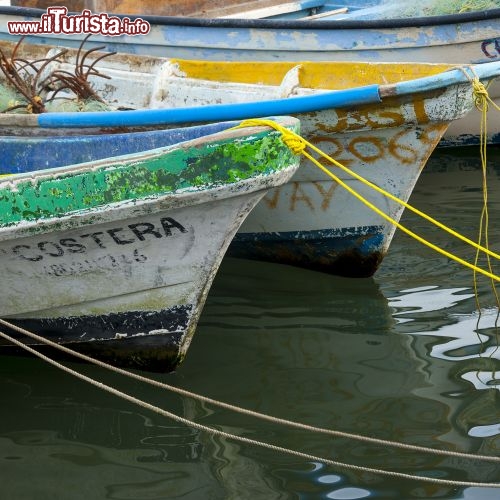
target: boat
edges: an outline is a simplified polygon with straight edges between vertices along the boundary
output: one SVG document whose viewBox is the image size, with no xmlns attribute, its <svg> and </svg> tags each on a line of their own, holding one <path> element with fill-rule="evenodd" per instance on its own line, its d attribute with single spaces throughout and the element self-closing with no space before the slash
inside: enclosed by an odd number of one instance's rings
<svg viewBox="0 0 500 500">
<path fill-rule="evenodd" d="M 472 64 L 498 60 L 500 56 L 500 8 L 451 14 L 415 17 L 388 17 L 391 13 L 383 10 L 380 0 L 323 1 L 305 0 L 294 2 L 261 1 L 257 2 L 227 1 L 140 2 L 110 0 L 97 3 L 86 0 L 63 2 L 69 12 L 81 12 L 85 8 L 107 11 L 117 17 L 145 21 L 149 27 L 147 34 L 107 36 L 96 34 L 91 37 L 96 45 L 106 44 L 107 50 L 171 58 L 210 60 L 259 61 L 335 61 L 418 62 Z M 0 7 L 0 38 L 14 40 L 18 37 L 9 32 L 8 22 L 39 21 L 50 2 L 31 0 L 17 0 L 13 6 Z M 441 142 L 440 147 L 478 144 L 479 129 L 462 120 L 454 122 Z M 85 34 L 31 34 L 26 39 L 34 43 L 47 43 L 78 47 Z M 488 139 L 490 143 L 500 143 L 500 119 L 490 120 Z M 493 84 L 489 90 L 491 98 L 500 106 L 500 84 Z M 276 13 L 277 8 L 293 10 L 288 13 Z M 395 2 L 400 8 L 405 2 Z"/>
<path fill-rule="evenodd" d="M 265 126 L 235 128 L 235 122 L 141 132 L 131 146 L 128 134 L 46 137 L 40 141 L 35 155 L 37 138 L 26 136 L 0 139 L 2 152 L 17 149 L 18 155 L 8 155 L 10 162 L 31 164 L 26 172 L 0 176 L 0 266 L 2 270 L 2 293 L 0 297 L 1 332 L 16 335 L 21 342 L 45 350 L 45 343 L 33 341 L 27 331 L 115 366 L 158 372 L 173 372 L 185 357 L 206 297 L 225 251 L 242 221 L 268 189 L 287 181 L 298 167 L 298 158 L 281 139 L 281 133 Z M 49 154 L 45 147 L 51 140 L 66 152 L 66 165 L 50 169 L 43 157 Z M 72 164 L 71 155 L 84 146 L 108 152 L 101 160 Z M 275 122 L 288 129 L 298 131 L 299 121 L 290 117 L 275 117 Z M 0 350 L 6 354 L 18 351 L 3 339 Z M 32 148 L 28 156 L 22 145 Z"/>
<path fill-rule="evenodd" d="M 109 50 L 154 56 L 193 59 L 253 61 L 258 60 L 288 61 L 321 60 L 408 62 L 445 62 L 461 64 L 475 64 L 498 58 L 500 8 L 435 16 L 389 18 L 378 8 L 378 16 L 360 14 L 374 9 L 360 9 L 359 5 L 375 5 L 380 2 L 344 2 L 337 0 L 333 6 L 346 5 L 346 15 L 335 14 L 330 17 L 289 19 L 281 17 L 251 18 L 242 14 L 242 6 L 253 2 L 205 2 L 217 8 L 195 10 L 197 5 L 203 6 L 203 2 L 135 2 L 113 0 L 98 2 L 71 1 L 61 2 L 71 16 L 86 8 L 96 7 L 119 18 L 126 16 L 132 21 L 141 17 L 149 26 L 149 32 L 143 35 L 131 33 L 112 36 L 92 34 L 92 42 L 99 45 L 106 44 Z M 20 34 L 27 35 L 27 41 L 35 43 L 43 40 L 47 43 L 78 47 L 87 32 L 67 34 L 63 33 L 31 33 L 34 29 L 18 28 L 15 34 L 7 23 L 38 22 L 51 2 L 27 0 L 0 7 L 0 32 L 3 39 L 17 40 Z M 308 0 L 292 3 L 304 11 L 307 5 L 316 5 L 316 10 L 329 11 L 326 2 Z M 220 5 L 237 10 L 235 16 L 226 17 L 221 10 Z M 181 9 L 185 4 L 190 4 L 191 8 Z M 162 15 L 157 13 L 166 12 L 171 15 Z"/>
<path fill-rule="evenodd" d="M 406 202 L 425 163 L 452 121 L 466 115 L 474 106 L 471 79 L 475 75 L 487 81 L 500 75 L 500 62 L 477 65 L 471 69 L 452 65 L 379 63 L 267 62 L 252 63 L 191 61 L 116 54 L 100 59 L 94 68 L 109 78 L 90 77 L 93 88 L 112 108 L 124 111 L 24 114 L 0 114 L 0 129 L 3 135 L 84 134 L 127 129 L 131 133 L 145 127 L 172 126 L 187 123 L 245 119 L 271 115 L 294 115 L 301 120 L 301 135 L 308 141 L 351 170 L 335 169 L 334 174 L 397 222 L 404 208 L 352 177 L 351 173 L 358 174 Z M 350 277 L 365 277 L 374 275 L 388 250 L 396 226 L 364 205 L 324 172 L 304 159 L 301 168 L 289 182 L 269 192 L 243 223 L 228 250 L 229 255 L 282 263 Z M 17 49 L 20 58 L 50 59 L 57 48 L 22 44 Z M 69 49 L 61 57 L 44 66 L 44 71 L 71 72 L 75 54 Z M 48 143 L 44 160 L 55 167 L 60 154 Z M 90 65 L 102 55 L 95 51 L 84 61 Z M 5 54 L 13 47 L 2 41 L 0 47 Z M 63 163 L 67 153 L 62 149 Z M 5 168 L 8 174 L 11 162 Z"/>
</svg>

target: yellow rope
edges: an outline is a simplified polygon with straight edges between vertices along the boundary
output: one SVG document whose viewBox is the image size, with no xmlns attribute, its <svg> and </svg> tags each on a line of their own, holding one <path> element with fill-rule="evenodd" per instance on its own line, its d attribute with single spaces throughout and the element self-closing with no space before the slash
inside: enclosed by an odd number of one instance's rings
<svg viewBox="0 0 500 500">
<path fill-rule="evenodd" d="M 490 270 L 486 271 L 480 268 L 476 264 L 472 264 L 440 248 L 408 229 L 397 221 L 386 214 L 356 191 L 350 187 L 308 153 L 305 149 L 308 147 L 328 161 L 364 184 L 390 199 L 396 202 L 444 230 L 450 234 L 492 257 L 500 260 L 500 255 L 495 253 L 446 226 L 376 185 L 365 179 L 340 163 L 292 131 L 269 119 L 249 119 L 241 122 L 236 128 L 252 126 L 268 126 L 280 132 L 285 143 L 296 154 L 302 154 L 320 169 L 355 197 L 380 216 L 416 240 L 448 258 L 460 264 L 486 276 L 493 280 L 500 281 L 500 277 Z M 488 95 L 488 102 L 491 100 Z"/>
<path fill-rule="evenodd" d="M 484 246 L 489 249 L 489 224 L 488 201 L 487 170 L 487 115 L 490 103 L 498 110 L 500 109 L 491 99 L 485 86 L 475 74 L 472 81 L 474 99 L 475 105 L 481 115 L 480 126 L 480 152 L 482 175 L 483 199 L 483 205 L 481 213 L 478 235 L 478 244 L 481 245 L 484 237 Z M 479 292 L 476 272 L 474 269 L 473 278 L 473 285 L 478 317 L 476 325 L 476 331 L 478 334 L 481 316 L 481 308 L 479 298 Z M 493 278 L 491 281 L 491 287 L 497 306 L 497 315 L 494 326 L 497 339 L 497 349 L 500 344 L 498 336 L 498 323 L 500 311 L 500 300 Z M 492 273 L 492 265 L 488 254 L 486 257 L 489 271 Z M 474 265 L 478 267 L 479 259 L 479 251 L 477 251 L 475 257 Z M 483 342 L 479 334 L 478 335 L 479 342 L 483 347 Z M 470 69 L 474 75 L 474 71 L 471 67 Z"/>
</svg>

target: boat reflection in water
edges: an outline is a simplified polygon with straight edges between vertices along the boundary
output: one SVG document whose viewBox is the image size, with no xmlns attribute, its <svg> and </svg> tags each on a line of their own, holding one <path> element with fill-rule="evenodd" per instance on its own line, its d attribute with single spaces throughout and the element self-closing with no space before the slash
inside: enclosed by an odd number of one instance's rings
<svg viewBox="0 0 500 500">
<path fill-rule="evenodd" d="M 440 398 L 441 388 L 428 378 L 429 357 L 424 349 L 416 350 L 413 336 L 401 334 L 399 317 L 393 303 L 389 304 L 375 281 L 370 279 L 353 280 L 319 274 L 264 265 L 238 267 L 238 262 L 227 259 L 201 323 L 202 333 L 196 341 L 187 369 L 195 386 L 209 371 L 211 381 L 210 396 L 226 401 L 251 403 L 254 410 L 318 426 L 424 446 L 459 451 L 479 451 L 469 442 L 464 442 L 448 417 L 453 410 L 446 398 Z M 264 435 L 268 441 L 310 453 L 354 464 L 414 474 L 418 473 L 457 480 L 467 478 L 472 481 L 493 481 L 498 468 L 491 464 L 483 464 L 374 446 L 345 439 L 333 439 L 237 418 L 222 411 L 204 415 L 211 422 L 224 425 L 244 436 L 255 438 Z M 330 498 L 340 498 L 341 490 L 351 484 L 367 485 L 359 477 L 313 463 L 308 471 L 298 459 L 283 456 L 278 459 L 280 467 L 271 474 L 294 483 L 302 495 L 331 494 Z M 228 475 L 232 465 L 244 457 L 261 457 L 263 453 L 229 444 L 220 466 Z M 371 476 L 371 493 L 394 488 L 395 480 Z M 398 484 L 403 496 L 422 485 L 404 483 Z M 210 338 L 221 350 L 211 352 L 212 359 L 205 360 Z M 424 486 L 427 492 L 445 491 L 442 486 Z M 461 297 L 451 293 L 449 297 L 460 303 Z M 259 424 L 260 433 L 249 430 Z M 443 308 L 451 304 L 443 299 Z"/>
<path fill-rule="evenodd" d="M 424 249 L 418 248 L 405 260 L 412 265 L 404 267 L 406 282 L 421 286 L 396 291 L 397 284 L 391 283 L 392 290 L 384 290 L 397 323 L 394 329 L 411 340 L 411 347 L 421 360 L 426 383 L 414 390 L 414 394 L 440 402 L 448 408 L 449 414 L 446 418 L 451 426 L 440 436 L 440 440 L 454 443 L 457 449 L 498 456 L 500 452 L 500 416 L 498 403 L 500 384 L 498 373 L 500 366 L 500 339 L 498 305 L 490 278 L 476 275 L 477 297 L 474 288 L 473 271 Z M 459 227 L 462 233 L 474 241 L 478 241 L 478 230 L 483 201 L 482 173 L 478 149 L 459 149 L 440 152 L 432 157 L 420 179 L 416 196 L 420 203 L 419 208 L 426 207 L 434 217 L 453 227 Z M 495 224 L 500 214 L 500 169 L 498 162 L 500 151 L 491 148 L 488 152 L 487 175 L 488 202 L 490 225 L 489 238 L 490 248 L 498 252 L 500 237 Z M 473 264 L 476 251 L 440 232 L 432 234 L 432 242 Z M 403 222 L 420 234 L 425 234 L 429 227 L 410 216 Z M 498 480 L 498 468 L 483 465 L 482 471 L 491 470 L 492 478 Z M 394 251 L 396 259 L 401 256 L 402 246 L 396 245 Z M 482 256 L 479 260 L 480 267 L 487 269 L 486 259 Z M 492 258 L 493 272 L 499 273 L 499 269 Z M 448 214 L 448 221 L 444 221 L 442 214 Z"/>
</svg>

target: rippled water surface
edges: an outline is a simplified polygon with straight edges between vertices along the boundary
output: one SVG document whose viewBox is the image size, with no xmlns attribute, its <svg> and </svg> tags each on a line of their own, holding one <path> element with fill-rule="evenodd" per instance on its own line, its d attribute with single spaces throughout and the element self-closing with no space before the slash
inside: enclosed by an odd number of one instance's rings
<svg viewBox="0 0 500 500">
<path fill-rule="evenodd" d="M 192 391 L 274 416 L 347 432 L 429 447 L 500 456 L 499 347 L 497 303 L 489 278 L 477 277 L 475 294 L 473 272 L 398 232 L 383 265 L 373 279 L 350 280 L 277 265 L 226 259 L 215 281 L 186 361 L 176 373 L 155 378 Z M 460 488 L 345 469 L 204 433 L 114 397 L 34 359 L 3 357 L 0 364 L 0 500 L 118 499 L 123 500 L 182 499 L 402 499 L 427 498 L 480 500 L 500 498 L 500 489 L 471 487 Z M 128 380 L 85 365 L 73 364 L 74 368 L 178 415 L 229 433 L 340 462 L 414 475 L 459 481 L 500 482 L 500 465 L 404 450 L 282 427 Z M 483 193 L 477 150 L 444 150 L 433 155 L 411 199 L 410 203 L 471 238 L 477 238 Z M 500 249 L 500 152 L 490 149 L 488 167 L 490 247 Z M 475 251 L 406 211 L 403 224 L 447 251 L 474 263 Z"/>
</svg>

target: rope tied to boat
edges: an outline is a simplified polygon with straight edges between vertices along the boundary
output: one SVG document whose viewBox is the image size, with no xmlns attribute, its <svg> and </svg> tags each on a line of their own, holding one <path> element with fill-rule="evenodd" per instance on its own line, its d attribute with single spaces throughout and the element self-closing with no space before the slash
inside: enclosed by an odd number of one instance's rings
<svg viewBox="0 0 500 500">
<path fill-rule="evenodd" d="M 489 94 L 487 89 L 485 85 L 481 82 L 477 76 L 472 79 L 473 92 L 474 100 L 475 105 L 478 110 L 488 110 L 489 98 Z"/>
<path fill-rule="evenodd" d="M 472 264 L 457 256 L 435 245 L 412 231 L 399 222 L 388 215 L 347 184 L 310 154 L 306 149 L 309 148 L 329 163 L 339 168 L 350 176 L 382 195 L 404 207 L 453 236 L 476 249 L 478 253 L 483 251 L 487 256 L 500 260 L 500 255 L 492 251 L 487 247 L 475 242 L 419 210 L 351 170 L 294 132 L 282 126 L 270 119 L 252 119 L 243 121 L 234 128 L 249 126 L 265 126 L 273 128 L 282 133 L 286 140 L 285 144 L 291 143 L 291 137 L 294 137 L 293 145 L 301 143 L 300 151 L 310 161 L 338 184 L 381 217 L 414 239 L 444 256 L 476 272 L 484 275 L 495 281 L 500 281 L 500 276 L 494 273 L 490 265 L 488 271 L 478 267 L 477 262 Z"/>
<path fill-rule="evenodd" d="M 282 134 L 282 140 L 291 150 L 295 155 L 301 154 L 305 151 L 307 144 L 303 138 L 285 127 L 270 119 L 246 119 L 234 128 L 241 128 L 255 126 L 267 126 L 276 130 Z"/>
<path fill-rule="evenodd" d="M 480 113 L 480 153 L 482 176 L 482 184 L 483 204 L 480 217 L 478 235 L 478 243 L 480 246 L 484 240 L 484 247 L 489 248 L 489 224 L 488 201 L 487 166 L 487 137 L 488 113 L 490 104 L 499 112 L 500 108 L 491 98 L 488 92 L 487 86 L 482 83 L 472 66 L 461 67 L 462 71 L 471 83 L 473 98 L 475 106 Z M 474 270 L 473 279 L 473 286 L 478 316 L 476 324 L 476 331 L 479 331 L 479 326 L 481 318 L 481 307 L 479 297 L 479 291 L 476 270 Z M 500 343 L 498 331 L 498 322 L 500 318 L 500 299 L 493 279 L 491 279 L 491 289 L 496 302 L 497 310 L 497 318 L 495 322 L 495 330 L 497 338 L 497 350 Z M 490 255 L 486 253 L 486 262 L 490 273 L 493 273 Z M 478 266 L 480 254 L 478 250 L 475 256 L 474 265 Z M 479 343 L 483 346 L 483 341 L 478 334 Z M 490 359 L 496 350 L 490 354 Z"/>
</svg>

